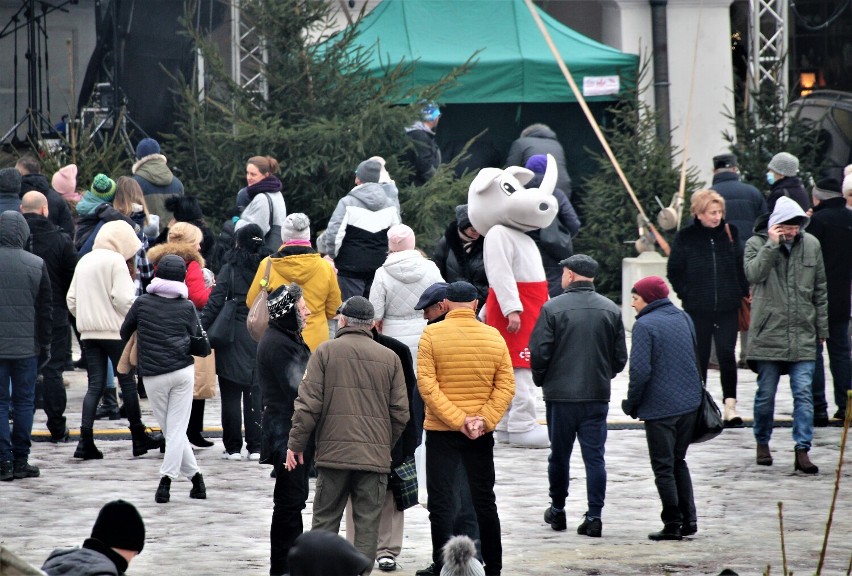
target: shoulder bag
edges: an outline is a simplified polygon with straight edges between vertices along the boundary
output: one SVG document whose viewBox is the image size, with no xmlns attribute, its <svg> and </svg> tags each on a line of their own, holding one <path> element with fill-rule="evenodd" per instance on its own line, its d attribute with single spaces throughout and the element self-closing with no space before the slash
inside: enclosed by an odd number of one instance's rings
<svg viewBox="0 0 852 576">
<path fill-rule="evenodd" d="M 197 312 L 193 306 L 193 310 L 196 318 L 196 329 L 195 334 L 190 334 L 190 344 L 189 351 L 192 356 L 201 357 L 205 357 L 211 354 L 212 349 L 206 332 L 201 325 Z"/>
<path fill-rule="evenodd" d="M 389 478 L 389 484 L 392 491 L 397 511 L 402 511 L 418 504 L 418 482 L 415 462 L 415 458 L 412 456 L 402 464 L 392 469 Z"/>
<path fill-rule="evenodd" d="M 281 234 L 281 226 L 273 224 L 274 220 L 273 218 L 274 212 L 272 201 L 268 193 L 263 193 L 267 200 L 269 208 L 269 230 L 264 237 L 264 245 L 273 253 L 277 252 L 282 243 Z"/>
<path fill-rule="evenodd" d="M 743 332 L 748 331 L 750 326 L 750 320 L 751 298 L 750 296 L 744 296 L 741 300 L 740 307 L 738 310 L 738 331 Z M 729 225 L 726 222 L 725 228 L 729 241 L 733 244 L 733 240 Z"/>
<path fill-rule="evenodd" d="M 724 426 L 721 411 L 710 393 L 706 390 L 706 382 L 702 379 L 701 401 L 696 413 L 696 419 L 692 437 L 691 443 L 702 443 L 713 439 L 722 433 Z M 697 340 L 693 329 L 692 334 L 696 365 L 700 379 L 701 371 L 698 359 Z"/>
<path fill-rule="evenodd" d="M 272 261 L 271 256 L 267 260 L 267 264 L 264 276 L 260 283 L 261 289 L 252 303 L 246 322 L 248 331 L 250 335 L 255 342 L 259 342 L 268 327 L 269 315 L 267 307 L 268 291 L 268 285 Z"/>
<path fill-rule="evenodd" d="M 225 300 L 218 314 L 208 330 L 207 334 L 212 348 L 221 348 L 233 343 L 235 336 L 235 318 L 237 307 L 237 302 L 233 297 L 233 282 L 234 278 L 233 267 L 230 267 L 230 278 L 226 295 Z"/>
</svg>

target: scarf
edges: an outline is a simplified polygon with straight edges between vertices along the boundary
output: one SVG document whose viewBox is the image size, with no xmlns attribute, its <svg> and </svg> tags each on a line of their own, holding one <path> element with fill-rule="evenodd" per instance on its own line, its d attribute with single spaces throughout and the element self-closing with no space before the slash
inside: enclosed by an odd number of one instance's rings
<svg viewBox="0 0 852 576">
<path fill-rule="evenodd" d="M 473 244 L 476 240 L 466 235 L 461 229 L 458 232 L 460 238 L 462 242 L 462 246 L 465 252 L 469 254 L 472 250 Z"/>
<path fill-rule="evenodd" d="M 299 246 L 312 247 L 310 240 L 302 239 L 291 239 L 286 242 L 283 246 Z"/>
<path fill-rule="evenodd" d="M 266 193 L 281 192 L 282 188 L 282 182 L 274 175 L 271 174 L 258 182 L 246 188 L 249 199 L 252 200 L 260 193 Z"/>
</svg>

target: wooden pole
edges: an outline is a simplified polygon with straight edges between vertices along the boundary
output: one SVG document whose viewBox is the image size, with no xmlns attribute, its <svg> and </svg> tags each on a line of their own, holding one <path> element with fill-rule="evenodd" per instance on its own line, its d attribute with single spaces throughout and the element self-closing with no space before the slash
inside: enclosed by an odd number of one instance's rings
<svg viewBox="0 0 852 576">
<path fill-rule="evenodd" d="M 557 63 L 596 135 L 639 213 L 645 221 L 647 226 L 667 257 L 670 252 L 669 244 L 647 217 L 634 191 L 609 145 L 599 125 L 590 110 L 581 92 L 564 62 L 534 5 L 532 0 L 524 0 L 532 16 L 551 51 Z"/>
</svg>

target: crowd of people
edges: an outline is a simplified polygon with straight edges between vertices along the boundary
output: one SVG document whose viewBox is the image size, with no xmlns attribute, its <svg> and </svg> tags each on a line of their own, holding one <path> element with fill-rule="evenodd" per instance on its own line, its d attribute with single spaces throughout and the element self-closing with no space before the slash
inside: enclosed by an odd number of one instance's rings
<svg viewBox="0 0 852 576">
<path fill-rule="evenodd" d="M 543 519 L 553 530 L 566 531 L 570 454 L 578 439 L 585 467 L 588 505 L 577 533 L 601 538 L 606 490 L 605 446 L 612 379 L 627 366 L 628 352 L 620 308 L 594 289 L 599 266 L 592 256 L 572 253 L 571 240 L 580 229 L 564 164 L 547 147 L 558 143 L 545 125 L 533 125 L 512 148 L 520 167 L 484 169 L 472 185 L 468 204 L 458 206 L 431 259 L 417 248 L 415 232 L 403 222 L 396 185 L 379 156 L 366 159 L 355 169 L 354 186 L 338 203 L 324 232 L 317 237 L 306 214 L 287 211 L 276 159 L 257 155 L 246 160 L 246 186 L 235 194 L 240 211 L 216 239 L 206 224 L 200 206 L 171 172 L 157 142 L 149 138 L 139 142 L 132 176 L 99 175 L 78 190 L 74 165 L 57 170 L 49 186 L 34 156 L 0 172 L 0 382 L 0 433 L 0 481 L 39 477 L 40 471 L 28 461 L 35 400 L 45 410 L 51 442 L 69 441 L 62 371 L 71 366 L 71 333 L 77 333 L 88 380 L 75 459 L 99 460 L 93 425 L 99 417 L 128 419 L 134 457 L 156 449 L 164 453 L 153 498 L 160 504 L 170 503 L 172 483 L 183 477 L 191 483 L 189 498 L 207 499 L 207 488 L 193 450 L 215 444 L 203 436 L 205 372 L 215 372 L 221 397 L 222 459 L 272 464 L 275 481 L 270 539 L 270 575 L 313 573 L 297 566 L 315 549 L 336 550 L 353 574 L 395 570 L 403 542 L 404 508 L 391 479 L 399 468 L 415 466 L 428 494 L 433 563 L 417 576 L 502 572 L 502 540 L 494 483 L 494 442 L 548 450 L 549 498 Z M 725 426 L 743 426 L 737 407 L 737 333 L 742 337 L 742 360 L 759 374 L 753 412 L 757 465 L 770 465 L 775 393 L 781 374 L 789 374 L 793 395 L 794 469 L 808 475 L 819 472 L 809 457 L 814 427 L 829 423 L 822 352 L 826 345 L 834 386 L 835 418 L 843 418 L 850 381 L 849 341 L 852 217 L 843 194 L 852 193 L 852 180 L 821 179 L 807 195 L 793 155 L 779 152 L 768 165 L 769 198 L 740 181 L 734 155 L 716 157 L 713 187 L 691 196 L 692 221 L 674 239 L 666 275 L 684 310 L 669 300 L 669 283 L 653 275 L 631 287 L 635 311 L 625 414 L 643 420 L 650 460 L 662 506 L 662 530 L 648 534 L 652 540 L 678 540 L 699 530 L 686 456 L 708 370 L 715 362 L 721 373 Z M 73 564 L 109 562 L 121 573 L 144 544 L 144 526 L 133 505 L 119 501 L 105 506 L 83 548 L 53 553 L 43 567 L 49 574 Z M 430 178 L 432 137 L 441 112 L 428 106 L 413 135 L 425 155 L 421 177 Z M 311 532 L 302 533 L 310 476 L 316 475 Z M 538 429 L 533 386 L 543 389 L 547 427 Z M 141 421 L 140 397 L 147 399 L 161 432 Z M 336 536 L 345 513 L 349 544 Z M 198 343 L 209 335 L 213 354 Z"/>
</svg>

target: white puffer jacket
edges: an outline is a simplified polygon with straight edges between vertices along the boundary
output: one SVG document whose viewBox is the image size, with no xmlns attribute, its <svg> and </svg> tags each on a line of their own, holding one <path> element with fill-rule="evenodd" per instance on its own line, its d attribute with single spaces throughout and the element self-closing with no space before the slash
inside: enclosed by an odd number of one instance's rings
<svg viewBox="0 0 852 576">
<path fill-rule="evenodd" d="M 444 281 L 435 263 L 427 259 L 418 250 L 406 250 L 389 254 L 383 266 L 376 271 L 369 298 L 375 309 L 375 319 L 382 322 L 382 334 L 399 340 L 408 346 L 412 355 L 412 359 L 416 364 L 418 342 L 426 323 L 421 311 L 413 309 L 425 289 L 435 283 Z"/>
</svg>

